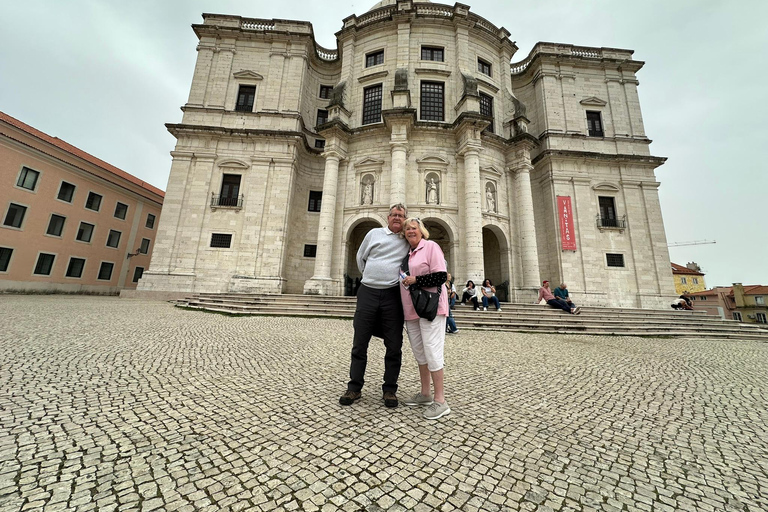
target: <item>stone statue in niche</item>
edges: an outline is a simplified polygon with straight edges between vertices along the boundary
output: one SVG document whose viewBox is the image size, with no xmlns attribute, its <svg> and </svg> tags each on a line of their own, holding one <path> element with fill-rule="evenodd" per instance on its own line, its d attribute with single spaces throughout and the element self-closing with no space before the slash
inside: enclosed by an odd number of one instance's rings
<svg viewBox="0 0 768 512">
<path fill-rule="evenodd" d="M 370 177 L 366 177 L 363 182 L 362 187 L 362 192 L 361 205 L 369 205 L 373 204 L 373 186 L 372 181 Z"/>
<path fill-rule="evenodd" d="M 489 184 L 486 189 L 486 203 L 487 211 L 492 212 L 496 212 L 496 205 L 495 194 L 493 189 L 491 185 Z"/>
<path fill-rule="evenodd" d="M 434 178 L 430 178 L 427 187 L 427 204 L 439 204 L 439 193 L 438 186 Z"/>
</svg>

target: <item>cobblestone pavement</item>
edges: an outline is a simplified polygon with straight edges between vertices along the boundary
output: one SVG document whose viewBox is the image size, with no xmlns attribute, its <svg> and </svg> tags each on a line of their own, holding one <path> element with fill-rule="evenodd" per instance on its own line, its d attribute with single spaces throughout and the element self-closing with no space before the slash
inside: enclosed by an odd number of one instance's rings
<svg viewBox="0 0 768 512">
<path fill-rule="evenodd" d="M 120 510 L 379 511 L 383 510 L 666 511 L 768 511 L 768 344 L 731 341 L 542 335 L 463 331 L 447 340 L 446 394 L 454 413 L 436 422 L 425 421 L 416 407 L 384 408 L 379 391 L 384 366 L 382 343 L 371 343 L 367 385 L 360 401 L 346 408 L 336 402 L 345 388 L 352 332 L 350 320 L 231 317 L 177 309 L 166 303 L 95 297 L 37 296 L 0 296 L 0 510 Z M 405 348 L 400 395 L 416 391 L 418 374 L 409 348 Z"/>
</svg>

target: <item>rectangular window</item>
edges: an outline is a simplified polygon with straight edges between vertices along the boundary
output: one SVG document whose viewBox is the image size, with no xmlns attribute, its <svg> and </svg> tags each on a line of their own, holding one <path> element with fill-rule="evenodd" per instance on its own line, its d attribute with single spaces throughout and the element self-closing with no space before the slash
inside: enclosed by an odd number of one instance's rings
<svg viewBox="0 0 768 512">
<path fill-rule="evenodd" d="M 610 253 L 606 254 L 607 262 L 607 266 L 612 267 L 624 267 L 624 258 L 623 254 L 613 254 Z"/>
<path fill-rule="evenodd" d="M 382 100 L 382 84 L 377 85 L 364 88 L 363 111 L 363 116 L 362 123 L 363 125 L 381 122 Z"/>
<path fill-rule="evenodd" d="M 328 121 L 328 110 L 324 109 L 318 109 L 317 111 L 317 115 L 316 126 L 318 126 L 324 124 Z"/>
<path fill-rule="evenodd" d="M 239 198 L 239 190 L 241 182 L 241 175 L 229 174 L 224 174 L 222 178 L 222 182 L 218 206 L 238 206 Z"/>
<path fill-rule="evenodd" d="M 333 88 L 333 86 L 325 85 L 320 85 L 319 98 L 324 99 L 330 99 Z"/>
<path fill-rule="evenodd" d="M 0 247 L 0 272 L 5 272 L 8 270 L 10 261 L 13 251 L 13 249 L 5 247 Z"/>
<path fill-rule="evenodd" d="M 153 229 L 155 224 L 156 216 L 152 214 L 148 214 L 146 222 L 145 227 L 149 229 Z"/>
<path fill-rule="evenodd" d="M 687 279 L 685 277 L 681 277 L 681 284 L 687 284 Z"/>
<path fill-rule="evenodd" d="M 27 207 L 13 203 L 10 203 L 6 216 L 3 223 L 6 226 L 17 228 L 21 228 L 26 211 Z"/>
<path fill-rule="evenodd" d="M 148 254 L 149 250 L 150 243 L 150 239 L 144 238 L 142 238 L 142 241 L 139 249 L 138 252 L 142 254 Z"/>
<path fill-rule="evenodd" d="M 478 58 L 477 63 L 478 61 L 478 71 L 489 76 L 491 76 L 491 74 L 492 68 L 490 63 L 482 59 Z"/>
<path fill-rule="evenodd" d="M 66 182 L 61 182 L 60 188 L 58 192 L 57 199 L 70 203 L 72 202 L 76 186 L 70 183 Z"/>
<path fill-rule="evenodd" d="M 605 227 L 618 227 L 614 197 L 606 196 L 599 196 L 598 200 L 600 212 L 600 226 Z"/>
<path fill-rule="evenodd" d="M 112 272 L 113 272 L 114 264 L 109 262 L 102 262 L 99 271 L 97 279 L 100 280 L 104 280 L 108 281 L 111 280 Z"/>
<path fill-rule="evenodd" d="M 700 300 L 704 301 L 708 299 L 707 298 L 706 296 L 700 296 L 699 299 Z"/>
<path fill-rule="evenodd" d="M 50 275 L 51 273 L 55 258 L 55 254 L 40 253 L 34 270 L 34 274 L 39 275 Z"/>
<path fill-rule="evenodd" d="M 435 82 L 421 81 L 420 109 L 420 120 L 444 121 L 444 83 L 440 82 Z"/>
<path fill-rule="evenodd" d="M 236 106 L 235 105 L 235 110 L 241 112 L 252 112 L 255 100 L 256 86 L 242 85 L 239 88 Z"/>
<path fill-rule="evenodd" d="M 95 226 L 92 224 L 84 222 L 81 222 L 77 232 L 76 240 L 84 242 L 90 243 L 93 233 Z"/>
<path fill-rule="evenodd" d="M 367 54 L 366 55 L 366 61 L 365 68 L 381 64 L 383 64 L 384 60 L 384 50 L 381 50 Z"/>
<path fill-rule="evenodd" d="M 230 248 L 231 246 L 232 235 L 230 234 L 212 233 L 210 247 L 215 248 Z"/>
<path fill-rule="evenodd" d="M 134 271 L 133 279 L 132 282 L 136 283 L 140 280 L 143 275 L 144 269 L 143 267 L 136 267 Z"/>
<path fill-rule="evenodd" d="M 114 214 L 114 217 L 123 220 L 126 218 L 128 209 L 128 205 L 124 204 L 120 202 L 117 202 Z"/>
<path fill-rule="evenodd" d="M 755 303 L 758 305 L 765 305 L 765 300 L 763 296 L 756 296 L 755 299 Z"/>
<path fill-rule="evenodd" d="M 95 211 L 99 211 L 101 202 L 102 200 L 102 196 L 93 192 L 89 192 L 89 194 L 85 206 L 85 208 Z"/>
<path fill-rule="evenodd" d="M 698 278 L 692 278 L 693 285 L 694 284 L 698 284 Z"/>
<path fill-rule="evenodd" d="M 107 247 L 118 248 L 120 242 L 121 236 L 121 232 L 116 230 L 110 230 L 109 233 L 106 244 Z"/>
<path fill-rule="evenodd" d="M 444 61 L 444 48 L 421 46 L 421 60 L 435 61 L 440 62 Z"/>
<path fill-rule="evenodd" d="M 81 278 L 86 260 L 81 258 L 72 257 L 70 258 L 66 272 L 66 277 Z"/>
<path fill-rule="evenodd" d="M 766 314 L 761 312 L 757 312 L 756 315 L 756 319 L 757 323 L 765 324 L 768 323 L 768 321 L 766 317 Z"/>
<path fill-rule="evenodd" d="M 23 167 L 20 174 L 17 182 L 17 186 L 26 189 L 31 190 L 35 190 L 38 180 L 40 172 L 34 170 L 27 167 Z"/>
<path fill-rule="evenodd" d="M 304 247 L 304 257 L 312 258 L 316 258 L 316 254 L 317 246 L 315 245 L 305 244 Z"/>
<path fill-rule="evenodd" d="M 59 237 L 61 236 L 66 218 L 63 216 L 52 214 L 49 223 L 46 234 Z"/>
<path fill-rule="evenodd" d="M 321 210 L 322 195 L 322 191 L 309 191 L 309 197 L 308 212 L 320 212 Z"/>
<path fill-rule="evenodd" d="M 315 148 L 320 149 L 324 149 L 326 141 L 323 139 L 316 139 L 314 144 Z"/>
<path fill-rule="evenodd" d="M 483 93 L 479 93 L 480 101 L 480 114 L 487 117 L 491 117 L 491 122 L 485 130 L 485 132 L 494 133 L 494 123 L 493 119 L 494 115 L 493 110 L 493 97 Z"/>
<path fill-rule="evenodd" d="M 740 312 L 733 312 L 732 315 L 734 320 L 741 322 L 742 320 L 742 316 Z"/>
<path fill-rule="evenodd" d="M 603 127 L 601 119 L 601 113 L 598 111 L 587 111 L 586 113 L 588 129 L 588 135 L 591 136 L 604 137 Z"/>
</svg>

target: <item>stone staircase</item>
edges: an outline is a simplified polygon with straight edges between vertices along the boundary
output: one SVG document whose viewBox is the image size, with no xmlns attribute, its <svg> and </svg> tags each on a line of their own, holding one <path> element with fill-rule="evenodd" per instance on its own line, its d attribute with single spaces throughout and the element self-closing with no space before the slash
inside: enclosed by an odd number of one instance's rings
<svg viewBox="0 0 768 512">
<path fill-rule="evenodd" d="M 747 324 L 706 315 L 703 311 L 670 311 L 622 308 L 582 307 L 582 315 L 571 315 L 545 305 L 502 303 L 502 311 L 475 311 L 470 307 L 457 305 L 454 315 L 458 329 L 463 329 L 574 334 L 649 336 L 702 337 L 768 341 L 768 328 L 762 328 L 755 324 Z M 355 307 L 355 297 L 306 295 L 198 294 L 176 302 L 176 306 L 235 315 L 294 316 L 304 317 L 353 318 Z"/>
</svg>

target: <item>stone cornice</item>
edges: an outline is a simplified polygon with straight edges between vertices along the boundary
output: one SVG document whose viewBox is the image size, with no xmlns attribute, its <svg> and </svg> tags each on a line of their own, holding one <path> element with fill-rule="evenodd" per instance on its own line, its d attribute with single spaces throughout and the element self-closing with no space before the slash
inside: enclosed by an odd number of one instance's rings
<svg viewBox="0 0 768 512">
<path fill-rule="evenodd" d="M 607 161 L 622 163 L 643 164 L 652 165 L 654 168 L 662 165 L 668 159 L 665 157 L 659 157 L 638 155 L 620 154 L 608 154 L 593 152 L 565 150 L 545 150 L 535 157 L 532 161 L 533 165 L 540 161 L 560 158 L 581 159 Z"/>
<path fill-rule="evenodd" d="M 362 84 L 374 81 L 385 78 L 389 73 L 387 70 L 383 70 L 377 72 L 362 76 L 358 78 L 358 82 Z"/>
<path fill-rule="evenodd" d="M 178 139 L 182 135 L 193 135 L 215 137 L 268 137 L 281 138 L 289 140 L 302 140 L 304 148 L 309 154 L 319 156 L 323 151 L 309 146 L 306 136 L 302 132 L 286 130 L 273 130 L 219 127 L 213 126 L 167 123 L 165 126 L 170 133 Z"/>
</svg>

